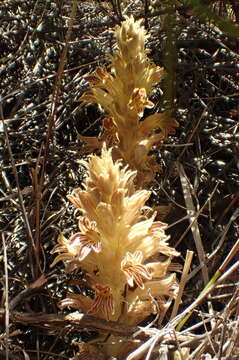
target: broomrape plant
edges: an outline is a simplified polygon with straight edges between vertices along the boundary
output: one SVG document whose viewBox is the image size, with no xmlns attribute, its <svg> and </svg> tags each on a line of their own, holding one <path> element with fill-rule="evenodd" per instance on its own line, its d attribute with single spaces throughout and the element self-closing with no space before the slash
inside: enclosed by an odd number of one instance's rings
<svg viewBox="0 0 239 360">
<path fill-rule="evenodd" d="M 108 146 L 113 146 L 113 152 L 114 158 L 120 158 L 133 169 L 138 171 L 137 178 L 139 185 L 143 185 L 152 181 L 156 170 L 156 165 L 153 159 L 148 154 L 154 145 L 158 144 L 167 137 L 168 133 L 174 133 L 174 128 L 179 125 L 176 120 L 170 117 L 168 112 L 160 114 L 154 114 L 143 119 L 144 109 L 153 107 L 155 105 L 149 100 L 152 90 L 153 84 L 160 81 L 164 76 L 164 71 L 149 60 L 145 46 L 145 40 L 147 36 L 144 29 L 141 25 L 141 20 L 136 21 L 131 17 L 126 17 L 126 20 L 122 22 L 121 26 L 116 26 L 115 35 L 117 43 L 117 49 L 110 58 L 111 63 L 109 71 L 101 67 L 97 68 L 95 75 L 89 79 L 91 90 L 83 95 L 80 99 L 83 103 L 96 103 L 101 105 L 105 110 L 107 115 L 103 122 L 103 133 L 100 140 L 93 138 L 80 136 L 81 139 L 87 143 L 90 149 L 101 147 L 104 140 Z"/>
<path fill-rule="evenodd" d="M 85 102 L 96 102 L 105 108 L 108 117 L 104 119 L 104 131 L 100 139 L 82 137 L 91 148 L 101 147 L 101 156 L 90 155 L 89 161 L 81 161 L 88 174 L 81 187 L 74 190 L 68 197 L 71 202 L 80 212 L 78 225 L 79 231 L 68 238 L 61 234 L 52 253 L 58 253 L 52 265 L 64 260 L 67 272 L 82 269 L 84 273 L 83 287 L 90 296 L 80 293 L 69 292 L 67 298 L 61 301 L 60 307 L 70 307 L 103 319 L 119 321 L 134 325 L 138 324 L 153 313 L 166 311 L 168 304 L 167 299 L 175 298 L 178 287 L 175 274 L 170 272 L 171 259 L 180 254 L 168 244 L 169 237 L 165 233 L 166 224 L 155 220 L 157 215 L 146 203 L 150 196 L 150 191 L 142 189 L 142 184 L 147 183 L 153 179 L 155 167 L 148 153 L 153 146 L 174 131 L 177 122 L 166 114 L 153 114 L 142 120 L 145 107 L 154 107 L 149 98 L 153 84 L 162 78 L 164 72 L 149 61 L 145 47 L 145 32 L 139 22 L 128 16 L 119 28 L 115 31 L 118 49 L 111 58 L 111 71 L 98 67 L 95 77 L 91 81 L 91 91 L 83 95 L 81 100 Z M 118 340 L 111 336 L 112 345 L 105 345 L 103 353 L 124 360 L 129 349 L 126 345 L 123 350 Z M 97 355 L 92 345 L 79 344 L 79 358 L 104 358 L 104 354 Z M 159 262 L 159 254 L 164 258 Z"/>
<path fill-rule="evenodd" d="M 169 237 L 165 233 L 165 224 L 159 221 L 155 221 L 156 213 L 147 218 L 145 204 L 151 193 L 146 190 L 135 190 L 133 182 L 137 172 L 124 167 L 121 162 L 112 160 L 111 150 L 107 150 L 104 144 L 100 158 L 94 155 L 90 156 L 90 160 L 84 164 L 88 171 L 88 176 L 83 185 L 83 189 L 79 188 L 74 190 L 68 197 L 74 206 L 80 210 L 79 231 L 68 239 L 61 235 L 52 253 L 59 253 L 51 266 L 64 259 L 68 272 L 81 268 L 85 271 L 86 286 L 94 292 L 93 299 L 82 294 L 69 294 L 69 297 L 61 302 L 61 306 L 69 306 L 90 314 L 109 320 L 116 320 L 120 319 L 132 324 L 136 324 L 153 312 L 152 297 L 158 300 L 161 307 L 165 297 L 175 296 L 177 285 L 174 274 L 168 274 L 168 268 L 172 257 L 179 255 L 174 248 L 169 247 L 168 242 Z M 164 262 L 154 262 L 150 260 L 157 252 L 168 256 Z"/>
</svg>

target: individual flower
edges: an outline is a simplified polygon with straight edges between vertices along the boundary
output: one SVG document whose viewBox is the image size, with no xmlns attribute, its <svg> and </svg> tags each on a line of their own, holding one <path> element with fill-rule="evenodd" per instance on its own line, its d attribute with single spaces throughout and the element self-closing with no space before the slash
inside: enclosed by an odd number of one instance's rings
<svg viewBox="0 0 239 360">
<path fill-rule="evenodd" d="M 95 221 L 91 221 L 85 217 L 80 217 L 79 222 L 79 226 L 80 232 L 77 233 L 71 236 L 68 241 L 62 234 L 58 240 L 59 244 L 56 245 L 52 251 L 52 253 L 58 252 L 63 253 L 56 257 L 52 265 L 53 266 L 61 260 L 65 260 L 69 259 L 74 260 L 79 262 L 83 260 L 91 251 L 100 252 L 101 249 L 100 236 L 99 232 L 97 230 Z"/>
<path fill-rule="evenodd" d="M 136 88 L 135 88 L 132 94 L 128 104 L 130 110 L 135 110 L 138 114 L 139 116 L 143 116 L 144 110 L 147 106 L 147 108 L 152 108 L 154 107 L 154 103 L 153 103 L 147 99 L 147 96 L 145 88 L 140 88 L 142 89 Z"/>
<path fill-rule="evenodd" d="M 114 312 L 114 300 L 112 295 L 111 288 L 108 286 L 104 286 L 96 283 L 95 288 L 95 294 L 94 299 L 92 305 L 88 311 L 88 314 L 91 314 L 102 313 L 104 317 L 105 317 L 108 321 Z"/>
<path fill-rule="evenodd" d="M 135 284 L 143 290 L 144 286 L 143 280 L 147 280 L 151 279 L 151 276 L 146 266 L 142 264 L 141 264 L 143 257 L 143 255 L 141 251 L 135 251 L 134 255 L 129 252 L 126 253 L 125 257 L 122 261 L 121 264 L 121 268 L 124 273 L 125 273 L 129 286 L 133 287 L 134 285 Z"/>
</svg>

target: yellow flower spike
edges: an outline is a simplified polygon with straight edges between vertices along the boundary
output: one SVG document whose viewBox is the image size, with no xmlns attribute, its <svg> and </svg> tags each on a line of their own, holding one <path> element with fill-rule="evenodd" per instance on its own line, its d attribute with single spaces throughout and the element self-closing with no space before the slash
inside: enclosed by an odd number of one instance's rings
<svg viewBox="0 0 239 360">
<path fill-rule="evenodd" d="M 126 19 L 121 25 L 116 27 L 115 34 L 119 48 L 121 51 L 123 58 L 130 58 L 130 56 L 134 57 L 139 54 L 144 54 L 144 46 L 146 37 L 146 33 L 143 27 L 141 27 L 142 20 L 134 21 L 133 16 L 129 17 L 126 17 Z"/>
<path fill-rule="evenodd" d="M 136 21 L 131 17 L 126 16 L 124 21 L 115 29 L 116 45 L 116 49 L 110 59 L 111 63 L 108 70 L 99 66 L 96 70 L 95 76 L 88 78 L 92 90 L 84 94 L 80 99 L 84 103 L 92 102 L 100 104 L 106 112 L 106 120 L 103 120 L 103 132 L 100 138 L 95 141 L 91 138 L 80 136 L 80 139 L 87 143 L 90 150 L 101 146 L 104 141 L 107 143 L 108 147 L 113 146 L 113 153 L 115 158 L 120 158 L 132 169 L 138 172 L 136 183 L 138 187 L 142 187 L 152 181 L 156 172 L 158 169 L 158 165 L 154 159 L 149 153 L 153 146 L 158 146 L 169 134 L 174 133 L 174 128 L 178 126 L 176 120 L 170 118 L 169 113 L 151 115 L 142 121 L 145 108 L 151 108 L 155 105 L 149 100 L 154 84 L 160 81 L 164 76 L 164 71 L 149 60 L 145 46 L 145 41 L 147 37 L 145 30 L 141 24 L 141 20 Z"/>
<path fill-rule="evenodd" d="M 168 268 L 171 257 L 179 255 L 174 249 L 169 247 L 168 242 L 169 237 L 165 233 L 166 224 L 155 220 L 156 212 L 148 219 L 145 212 L 145 204 L 151 194 L 147 190 L 135 190 L 133 183 L 136 172 L 122 166 L 121 162 L 112 160 L 112 150 L 107 150 L 104 144 L 101 156 L 91 155 L 88 163 L 83 163 L 89 173 L 82 185 L 82 189 L 78 188 L 68 197 L 73 204 L 84 215 L 79 218 L 79 231 L 68 239 L 60 235 L 57 246 L 53 249 L 53 253 L 60 253 L 56 258 L 53 265 L 62 260 L 66 263 L 66 271 L 72 271 L 79 268 L 85 271 L 86 286 L 92 289 L 96 293 L 92 301 L 82 301 L 82 295 L 71 294 L 61 305 L 78 307 L 84 311 L 99 316 L 108 320 L 117 320 L 121 315 L 124 302 L 129 305 L 138 298 L 150 301 L 149 292 L 154 296 L 171 296 L 175 291 L 176 285 L 175 278 L 168 274 Z M 168 261 L 163 263 L 148 263 L 148 259 L 160 252 L 169 257 Z M 128 286 L 129 291 L 125 291 Z"/>
</svg>

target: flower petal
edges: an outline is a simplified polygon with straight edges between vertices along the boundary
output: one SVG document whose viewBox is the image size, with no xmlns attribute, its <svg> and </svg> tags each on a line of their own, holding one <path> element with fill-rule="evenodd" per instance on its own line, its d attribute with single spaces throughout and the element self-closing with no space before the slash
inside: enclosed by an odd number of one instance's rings
<svg viewBox="0 0 239 360">
<path fill-rule="evenodd" d="M 108 286 L 103 286 L 99 284 L 98 283 L 95 287 L 95 296 L 93 300 L 92 305 L 88 312 L 88 314 L 94 314 L 99 313 L 103 314 L 106 319 L 109 320 L 111 315 L 114 313 L 114 303 L 113 298 L 110 287 Z"/>
<path fill-rule="evenodd" d="M 144 288 L 144 284 L 143 281 L 144 279 L 148 280 L 152 278 L 152 277 L 146 266 L 141 264 L 141 262 L 143 258 L 142 252 L 140 251 L 135 251 L 134 255 L 128 252 L 127 251 L 125 258 L 122 260 L 121 265 L 121 269 L 124 273 L 126 275 L 127 281 L 130 287 L 133 287 L 134 285 L 135 284 L 142 289 Z"/>
</svg>

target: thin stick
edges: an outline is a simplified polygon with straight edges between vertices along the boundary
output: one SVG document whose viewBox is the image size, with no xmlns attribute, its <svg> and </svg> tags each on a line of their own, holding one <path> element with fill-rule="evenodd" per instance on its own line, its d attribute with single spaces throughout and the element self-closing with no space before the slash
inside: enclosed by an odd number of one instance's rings
<svg viewBox="0 0 239 360">
<path fill-rule="evenodd" d="M 186 258 L 185 261 L 182 275 L 177 296 L 175 300 L 174 305 L 170 319 L 170 320 L 174 318 L 177 315 L 179 306 L 181 301 L 182 296 L 184 289 L 185 286 L 188 280 L 188 272 L 189 272 L 193 256 L 193 251 L 191 251 L 187 250 Z"/>
<path fill-rule="evenodd" d="M 35 249 L 35 246 L 31 229 L 28 219 L 28 213 L 27 215 L 26 209 L 24 205 L 23 196 L 20 187 L 19 181 L 18 174 L 15 163 L 11 148 L 10 142 L 9 140 L 7 127 L 4 120 L 3 116 L 2 105 L 2 101 L 0 97 L 0 116 L 3 126 L 5 137 L 6 144 L 10 158 L 13 173 L 16 184 L 18 196 L 19 201 L 21 209 L 23 215 L 23 219 L 26 230 L 27 236 L 28 234 L 28 239 L 29 243 L 33 250 Z"/>
<path fill-rule="evenodd" d="M 7 254 L 7 250 L 6 246 L 4 233 L 2 233 L 2 240 L 4 259 L 4 263 L 5 283 L 5 328 L 6 338 L 5 345 L 6 343 L 5 352 L 6 360 L 9 360 L 9 295 L 8 276 L 8 265 Z"/>
<path fill-rule="evenodd" d="M 198 223 L 196 218 L 195 220 L 196 212 L 192 199 L 190 183 L 187 177 L 184 169 L 182 164 L 178 162 L 177 165 L 178 170 L 181 182 L 184 195 L 185 203 L 187 208 L 187 212 L 189 216 L 189 220 L 191 225 L 191 228 L 193 235 L 199 258 L 202 269 L 201 268 L 204 284 L 205 286 L 208 282 L 209 280 L 208 269 L 207 271 L 206 261 L 206 257 L 204 249 L 201 238 Z"/>
</svg>

